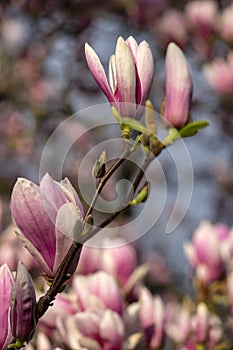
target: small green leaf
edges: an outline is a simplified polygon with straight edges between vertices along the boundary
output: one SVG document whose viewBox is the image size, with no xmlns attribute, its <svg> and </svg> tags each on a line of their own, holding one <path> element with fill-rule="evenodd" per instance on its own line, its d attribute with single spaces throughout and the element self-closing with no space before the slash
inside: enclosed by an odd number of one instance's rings
<svg viewBox="0 0 233 350">
<path fill-rule="evenodd" d="M 15 343 L 8 345 L 8 349 L 19 349 L 23 347 L 24 343 L 24 341 L 20 339 L 17 339 L 15 342 Z"/>
<path fill-rule="evenodd" d="M 178 131 L 181 137 L 189 137 L 195 135 L 200 129 L 204 128 L 209 125 L 209 122 L 205 120 L 197 120 L 199 121 L 192 122 L 186 125 Z"/>
<path fill-rule="evenodd" d="M 122 124 L 129 126 L 132 129 L 138 131 L 145 134 L 146 135 L 150 136 L 152 135 L 151 132 L 149 132 L 145 126 L 138 121 L 132 118 L 122 118 Z"/>
</svg>

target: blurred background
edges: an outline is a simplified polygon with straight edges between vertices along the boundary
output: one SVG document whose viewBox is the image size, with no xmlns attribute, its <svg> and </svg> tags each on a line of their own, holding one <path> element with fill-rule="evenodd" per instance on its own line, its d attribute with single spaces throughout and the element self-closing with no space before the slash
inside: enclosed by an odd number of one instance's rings
<svg viewBox="0 0 233 350">
<path fill-rule="evenodd" d="M 40 159 L 47 140 L 60 123 L 73 114 L 83 109 L 106 101 L 87 68 L 84 52 L 84 45 L 87 40 L 94 49 L 107 69 L 109 56 L 114 52 L 116 41 L 120 34 L 124 39 L 133 34 L 137 41 L 147 40 L 152 48 L 155 60 L 155 76 L 150 98 L 159 112 L 164 93 L 164 63 L 165 53 L 168 42 L 174 41 L 183 49 L 191 67 L 194 88 L 193 92 L 192 115 L 194 120 L 205 119 L 210 120 L 210 126 L 191 139 L 185 140 L 192 162 L 194 173 L 194 184 L 191 203 L 183 220 L 172 234 L 165 234 L 166 223 L 173 208 L 177 193 L 177 171 L 174 163 L 166 152 L 160 156 L 160 162 L 166 177 L 168 193 L 163 211 L 158 221 L 150 231 L 135 243 L 142 260 L 150 250 L 158 251 L 166 260 L 178 280 L 182 280 L 187 271 L 183 249 L 183 242 L 189 239 L 200 221 L 222 222 L 232 226 L 233 190 L 233 111 L 233 7 L 230 1 L 207 1 L 117 0 L 108 1 L 82 0 L 49 0 L 45 2 L 37 0 L 16 0 L 14 1 L 1 1 L 0 8 L 0 228 L 3 232 L 11 221 L 9 206 L 10 194 L 17 177 L 25 177 L 38 183 Z M 77 188 L 77 175 L 81 158 L 96 143 L 95 134 L 90 137 L 81 137 L 74 146 L 74 151 L 66 160 L 63 176 L 68 176 Z M 75 133 L 79 134 L 86 126 L 80 122 L 66 131 L 66 138 L 72 138 Z M 92 175 L 84 172 L 83 177 L 87 178 Z"/>
</svg>

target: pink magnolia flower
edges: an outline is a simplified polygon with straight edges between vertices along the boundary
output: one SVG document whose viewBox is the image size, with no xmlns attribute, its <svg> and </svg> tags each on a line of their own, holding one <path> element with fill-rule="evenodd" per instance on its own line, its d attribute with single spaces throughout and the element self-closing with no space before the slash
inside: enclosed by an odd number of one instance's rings
<svg viewBox="0 0 233 350">
<path fill-rule="evenodd" d="M 203 38 L 207 38 L 215 32 L 217 25 L 218 16 L 218 12 L 217 3 L 213 1 L 209 0 L 203 0 L 205 1 L 198 0 L 200 1 L 193 1 L 188 3 L 185 9 L 187 21 L 191 29 L 195 31 L 199 36 Z"/>
<path fill-rule="evenodd" d="M 112 106 L 114 106 L 122 117 L 135 117 L 139 109 L 140 105 L 143 105 L 149 93 L 153 78 L 154 68 L 153 58 L 151 50 L 147 42 L 143 41 L 138 45 L 135 39 L 131 35 L 126 41 L 121 37 L 118 38 L 116 46 L 115 55 L 110 56 L 109 65 L 109 82 L 107 79 L 102 65 L 95 51 L 86 43 L 85 48 L 86 57 L 88 66 L 94 78 L 101 89 L 106 96 Z"/>
<path fill-rule="evenodd" d="M 10 331 L 9 317 L 10 307 L 11 294 L 14 281 L 13 277 L 11 273 L 11 272 L 6 264 L 5 264 L 0 267 L 0 298 L 1 302 L 0 315 L 0 349 L 5 350 L 6 350 L 8 345 L 9 345 L 13 338 Z"/>
<path fill-rule="evenodd" d="M 153 349 L 159 349 L 162 345 L 163 340 L 164 336 L 164 330 L 165 312 L 162 300 L 159 296 L 153 297 L 149 291 L 144 286 L 140 293 L 140 297 L 139 302 L 141 305 L 140 317 L 141 321 L 146 337 L 148 345 Z"/>
<path fill-rule="evenodd" d="M 28 180 L 22 178 L 18 180 L 13 189 L 11 203 L 12 216 L 19 229 L 18 236 L 23 244 L 34 257 L 44 271 L 49 277 L 53 277 L 68 251 L 74 239 L 78 239 L 78 235 L 81 231 L 82 223 L 82 218 L 84 214 L 83 207 L 77 194 L 68 179 L 63 180 L 59 183 L 54 181 L 47 173 L 40 182 L 40 187 Z M 76 267 L 77 260 L 69 272 L 72 273 Z M 78 259 L 80 251 L 77 254 L 76 260 Z"/>
<path fill-rule="evenodd" d="M 205 303 L 199 303 L 197 306 L 196 313 L 192 317 L 191 323 L 192 329 L 188 342 L 186 344 L 188 349 L 196 349 L 197 344 L 205 344 L 205 348 L 209 350 L 213 349 L 219 341 L 222 335 L 222 328 L 220 320 L 216 315 L 208 311 L 207 307 Z"/>
<path fill-rule="evenodd" d="M 212 63 L 205 64 L 204 67 L 204 73 L 209 83 L 214 90 L 221 95 L 227 94 L 231 94 L 233 90 L 233 52 L 230 52 L 227 57 L 227 59 L 220 58 L 216 58 Z"/>
<path fill-rule="evenodd" d="M 77 295 L 78 301 L 79 306 L 81 311 L 90 310 L 94 310 L 98 309 L 102 310 L 109 309 L 114 311 L 118 313 L 122 313 L 123 301 L 122 296 L 116 281 L 113 276 L 110 275 L 103 271 L 100 271 L 93 274 L 86 276 L 82 276 L 78 275 L 74 277 L 73 284 L 73 288 Z"/>
<path fill-rule="evenodd" d="M 164 117 L 166 121 L 167 121 L 175 127 L 180 128 L 188 122 L 189 114 L 190 104 L 192 93 L 192 81 L 190 72 L 188 64 L 184 55 L 180 48 L 174 43 L 170 43 L 168 46 L 166 56 L 166 64 L 165 71 L 166 69 L 165 88 L 165 98 Z"/>
<path fill-rule="evenodd" d="M 196 276 L 200 279 L 207 284 L 222 277 L 224 272 L 224 265 L 223 260 L 221 256 L 221 246 L 228 237 L 229 235 L 229 231 L 226 227 L 222 225 L 218 225 L 214 226 L 207 222 L 203 222 L 197 229 L 194 233 L 192 243 L 186 243 L 184 247 L 186 256 L 191 264 L 194 268 L 196 272 Z"/>
<path fill-rule="evenodd" d="M 123 344 L 125 328 L 122 320 L 118 313 L 111 310 L 88 311 L 80 312 L 70 317 L 62 319 L 59 325 L 59 330 L 62 335 L 63 342 L 68 345 L 69 348 L 76 349 L 101 350 L 119 350 L 123 349 Z"/>
<path fill-rule="evenodd" d="M 186 343 L 191 331 L 191 314 L 189 309 L 185 304 L 181 305 L 176 305 L 168 304 L 167 307 L 167 314 L 171 313 L 170 314 L 166 322 L 166 332 L 171 339 L 177 344 L 182 344 Z"/>
<path fill-rule="evenodd" d="M 19 262 L 14 283 L 12 290 L 10 316 L 11 332 L 14 338 L 22 341 L 26 341 L 30 340 L 34 332 L 36 324 L 35 315 L 36 299 L 35 292 L 32 280 L 28 272 L 25 268 L 21 262 Z"/>
<path fill-rule="evenodd" d="M 135 269 L 137 264 L 136 253 L 134 247 L 121 238 L 116 239 L 107 239 L 103 240 L 103 247 L 99 248 L 99 249 L 87 246 L 83 247 L 78 266 L 77 272 L 81 274 L 86 274 L 90 273 L 95 272 L 99 270 L 105 271 L 117 278 L 124 286 L 128 279 Z"/>
</svg>

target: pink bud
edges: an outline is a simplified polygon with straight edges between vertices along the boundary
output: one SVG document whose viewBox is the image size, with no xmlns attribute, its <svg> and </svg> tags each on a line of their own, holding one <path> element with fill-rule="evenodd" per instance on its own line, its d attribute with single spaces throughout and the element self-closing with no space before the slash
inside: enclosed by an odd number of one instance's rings
<svg viewBox="0 0 233 350">
<path fill-rule="evenodd" d="M 190 105 L 191 98 L 192 92 L 192 81 L 188 64 L 184 55 L 180 48 L 174 43 L 170 43 L 168 46 L 166 56 L 166 70 L 165 87 L 166 93 L 164 115 L 165 120 L 172 124 L 175 128 L 179 128 L 183 126 L 188 122 Z"/>
<path fill-rule="evenodd" d="M 21 262 L 19 262 L 16 274 L 16 276 L 12 291 L 11 302 L 10 320 L 11 326 L 11 332 L 14 338 L 18 339 L 22 341 L 26 341 L 30 340 L 34 332 L 36 323 L 35 316 L 36 299 L 35 292 L 32 280 L 28 272 L 25 268 Z"/>
</svg>

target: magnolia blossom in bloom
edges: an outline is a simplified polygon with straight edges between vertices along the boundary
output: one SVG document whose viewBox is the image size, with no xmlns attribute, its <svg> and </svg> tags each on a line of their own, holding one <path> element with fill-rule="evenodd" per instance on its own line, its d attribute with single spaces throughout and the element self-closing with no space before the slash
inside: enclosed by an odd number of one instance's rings
<svg viewBox="0 0 233 350">
<path fill-rule="evenodd" d="M 106 96 L 112 106 L 114 106 L 122 117 L 135 117 L 139 109 L 140 105 L 143 105 L 148 96 L 153 79 L 154 67 L 152 52 L 147 42 L 143 41 L 138 45 L 135 39 L 131 35 L 126 41 L 121 37 L 118 38 L 116 46 L 115 55 L 110 56 L 109 65 L 109 81 L 107 78 L 99 58 L 93 49 L 86 43 L 85 48 L 86 57 L 88 66 L 94 78 L 101 89 Z"/>
<path fill-rule="evenodd" d="M 228 238 L 229 234 L 229 230 L 226 226 L 222 225 L 216 225 L 214 226 L 207 222 L 203 222 L 196 230 L 193 237 L 192 243 L 186 243 L 184 247 L 187 258 L 194 268 L 196 273 L 197 278 L 207 284 L 218 279 L 222 277 L 224 272 L 224 263 L 221 254 L 221 247 Z"/>
<path fill-rule="evenodd" d="M 10 331 L 9 317 L 10 307 L 11 294 L 14 281 L 13 277 L 11 273 L 11 272 L 6 264 L 5 264 L 0 267 L 0 298 L 1 302 L 0 313 L 0 349 L 5 350 L 6 350 L 8 345 L 9 345 L 13 338 Z"/>
<path fill-rule="evenodd" d="M 189 114 L 190 104 L 192 93 L 192 81 L 190 72 L 188 64 L 186 59 L 183 53 L 179 47 L 175 43 L 170 43 L 168 46 L 166 56 L 166 65 L 165 69 L 166 73 L 165 82 L 165 104 L 163 113 L 166 121 L 167 121 L 175 127 L 180 128 L 188 122 Z"/>
<path fill-rule="evenodd" d="M 35 324 L 36 326 L 35 315 L 36 299 L 35 292 L 32 280 L 28 272 L 25 268 L 21 262 L 19 262 L 14 283 L 12 290 L 10 316 L 11 332 L 14 338 L 22 341 L 26 341 L 30 340 L 34 332 Z"/>
<path fill-rule="evenodd" d="M 18 236 L 23 244 L 34 257 L 48 277 L 53 277 L 68 251 L 74 239 L 78 239 L 77 235 L 81 232 L 82 220 L 84 213 L 83 207 L 77 194 L 68 179 L 63 180 L 59 182 L 54 181 L 47 173 L 41 181 L 39 186 L 26 179 L 20 178 L 15 185 L 12 193 L 11 204 L 12 216 L 18 228 Z M 74 261 L 74 265 L 69 272 L 72 273 L 76 267 L 77 261 Z M 80 250 L 77 254 L 77 260 L 80 253 Z"/>
<path fill-rule="evenodd" d="M 222 95 L 227 94 L 232 94 L 233 88 L 233 53 L 232 51 L 228 54 L 227 59 L 220 58 L 216 58 L 212 63 L 205 64 L 204 67 L 204 73 L 206 76 L 209 83 L 214 90 L 218 93 Z"/>
</svg>

